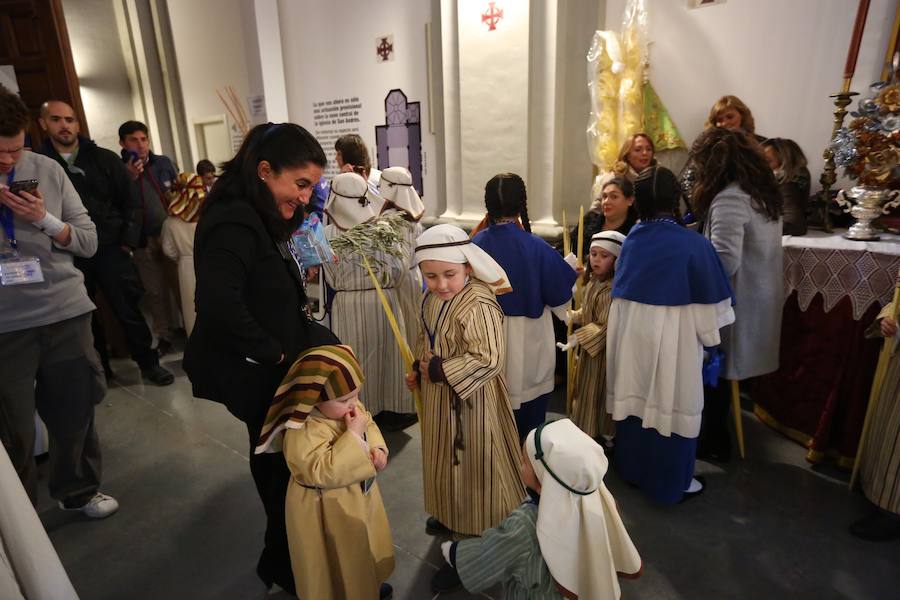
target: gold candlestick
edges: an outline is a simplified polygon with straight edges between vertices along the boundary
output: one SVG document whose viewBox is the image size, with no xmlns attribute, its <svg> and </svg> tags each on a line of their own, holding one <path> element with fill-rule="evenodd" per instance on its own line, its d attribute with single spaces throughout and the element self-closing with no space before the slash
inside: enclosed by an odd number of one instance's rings
<svg viewBox="0 0 900 600">
<path fill-rule="evenodd" d="M 821 197 L 823 204 L 822 222 L 824 231 L 831 234 L 832 230 L 828 208 L 829 207 L 831 186 L 836 182 L 836 169 L 834 159 L 834 154 L 830 142 L 823 154 L 825 161 L 825 167 L 820 177 L 820 182 L 822 186 Z M 845 79 L 844 91 L 830 96 L 834 101 L 836 108 L 834 112 L 833 130 L 830 140 L 833 140 L 843 125 L 844 119 L 847 113 L 846 107 L 852 102 L 852 97 L 859 94 L 847 90 L 849 81 Z"/>
</svg>

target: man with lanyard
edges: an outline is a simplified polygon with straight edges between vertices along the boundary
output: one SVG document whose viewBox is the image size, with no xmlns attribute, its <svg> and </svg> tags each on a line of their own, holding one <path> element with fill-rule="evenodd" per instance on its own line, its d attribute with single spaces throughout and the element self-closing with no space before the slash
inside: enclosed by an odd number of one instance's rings
<svg viewBox="0 0 900 600">
<path fill-rule="evenodd" d="M 0 255 L 0 421 L 0 437 L 33 503 L 37 498 L 37 472 L 33 454 L 35 435 L 35 409 L 46 424 L 50 438 L 49 491 L 63 509 L 78 510 L 90 518 L 105 518 L 118 510 L 117 500 L 99 492 L 101 454 L 98 437 L 94 427 L 94 407 L 105 395 L 102 369 L 94 349 L 90 325 L 91 312 L 95 309 L 84 288 L 82 273 L 73 265 L 73 256 L 90 257 L 97 249 L 96 229 L 78 195 L 62 168 L 51 159 L 23 149 L 29 112 L 20 98 L 0 86 Z"/>
<path fill-rule="evenodd" d="M 159 355 L 152 347 L 152 336 L 138 304 L 143 293 L 142 284 L 131 258 L 133 251 L 140 244 L 140 221 L 135 222 L 135 208 L 128 171 L 114 152 L 99 147 L 91 140 L 79 136 L 80 125 L 72 107 L 62 101 L 49 101 L 42 104 L 39 123 L 48 137 L 38 152 L 53 159 L 64 168 L 97 228 L 98 252 L 91 258 L 75 258 L 75 265 L 82 271 L 89 296 L 94 299 L 98 286 L 121 325 L 133 360 L 138 363 L 144 378 L 157 385 L 170 385 L 174 380 L 173 374 L 159 365 Z M 107 356 L 102 327 L 95 312 L 92 320 L 96 347 L 102 358 Z M 107 377 L 111 376 L 107 359 L 103 362 Z"/>
<path fill-rule="evenodd" d="M 172 299 L 178 291 L 173 288 L 175 264 L 164 255 L 160 238 L 162 225 L 167 216 L 168 194 L 177 172 L 170 159 L 163 155 L 156 155 L 151 152 L 147 126 L 138 121 L 127 121 L 121 125 L 118 132 L 123 160 L 132 180 L 133 193 L 142 207 L 141 242 L 133 257 L 143 283 L 153 322 L 153 331 L 158 339 L 157 348 L 161 356 L 171 350 L 173 334 L 178 317 L 174 309 Z"/>
</svg>

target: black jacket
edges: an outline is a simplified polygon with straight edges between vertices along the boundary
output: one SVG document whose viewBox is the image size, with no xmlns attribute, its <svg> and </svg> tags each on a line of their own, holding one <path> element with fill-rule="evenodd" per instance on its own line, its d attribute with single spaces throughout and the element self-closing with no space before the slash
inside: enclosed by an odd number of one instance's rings
<svg viewBox="0 0 900 600">
<path fill-rule="evenodd" d="M 114 152 L 98 146 L 91 140 L 79 136 L 78 151 L 72 168 L 54 148 L 50 139 L 46 139 L 38 152 L 52 158 L 60 164 L 70 179 L 97 228 L 99 246 L 117 245 L 135 248 L 139 246 L 141 231 L 140 204 L 132 192 L 131 178 L 121 160 Z"/>
<path fill-rule="evenodd" d="M 317 345 L 340 343 L 330 331 L 309 319 L 303 310 L 307 302 L 299 269 L 283 244 L 277 245 L 265 228 L 261 217 L 249 203 L 237 198 L 220 197 L 207 207 L 200 219 L 195 237 L 194 260 L 197 284 L 195 299 L 197 319 L 184 355 L 183 366 L 192 383 L 194 396 L 224 403 L 235 416 L 248 423 L 260 424 L 286 371 L 301 351 Z"/>
</svg>

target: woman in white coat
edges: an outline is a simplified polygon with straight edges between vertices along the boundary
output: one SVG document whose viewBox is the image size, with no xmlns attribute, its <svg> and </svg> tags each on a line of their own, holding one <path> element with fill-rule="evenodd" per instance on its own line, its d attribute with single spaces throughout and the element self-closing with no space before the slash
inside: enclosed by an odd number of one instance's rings
<svg viewBox="0 0 900 600">
<path fill-rule="evenodd" d="M 697 168 L 691 203 L 701 222 L 704 235 L 711 241 L 731 281 L 735 297 L 735 323 L 722 331 L 722 348 L 725 354 L 723 379 L 738 381 L 770 373 L 778 369 L 783 298 L 782 202 L 777 183 L 757 141 L 743 130 L 718 127 L 705 130 L 692 146 L 691 159 Z M 698 455 L 721 460 L 729 460 L 730 442 L 727 427 L 729 385 L 721 380 L 718 388 L 707 388 L 704 416 Z"/>
</svg>

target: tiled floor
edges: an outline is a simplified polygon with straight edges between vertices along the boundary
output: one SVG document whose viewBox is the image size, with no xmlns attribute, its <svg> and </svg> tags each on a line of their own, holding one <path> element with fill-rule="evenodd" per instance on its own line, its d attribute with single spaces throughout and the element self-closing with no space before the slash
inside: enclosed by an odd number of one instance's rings
<svg viewBox="0 0 900 600">
<path fill-rule="evenodd" d="M 131 362 L 114 363 L 120 382 L 97 409 L 97 421 L 104 454 L 104 490 L 120 499 L 122 510 L 106 521 L 92 522 L 57 510 L 42 487 L 39 513 L 74 584 L 84 600 L 286 599 L 284 592 L 268 595 L 254 573 L 263 527 L 262 511 L 247 467 L 245 429 L 219 405 L 193 398 L 177 357 L 166 362 L 178 374 L 175 385 L 163 388 L 142 385 Z M 623 599 L 875 599 L 900 598 L 900 542 L 873 544 L 852 539 L 845 527 L 866 508 L 861 495 L 847 493 L 844 474 L 813 468 L 803 460 L 804 450 L 760 425 L 749 413 L 744 413 L 749 459 L 732 461 L 726 468 L 698 462 L 698 471 L 705 474 L 710 488 L 699 498 L 667 510 L 650 505 L 639 493 L 610 474 L 606 479 L 645 563 L 641 579 L 622 582 Z M 442 560 L 437 539 L 425 535 L 418 425 L 404 432 L 388 435 L 393 460 L 379 478 L 396 545 L 397 567 L 391 579 L 397 600 L 433 598 L 428 582 Z M 442 599 L 501 597 L 495 590 L 491 595 L 443 594 Z"/>
</svg>

